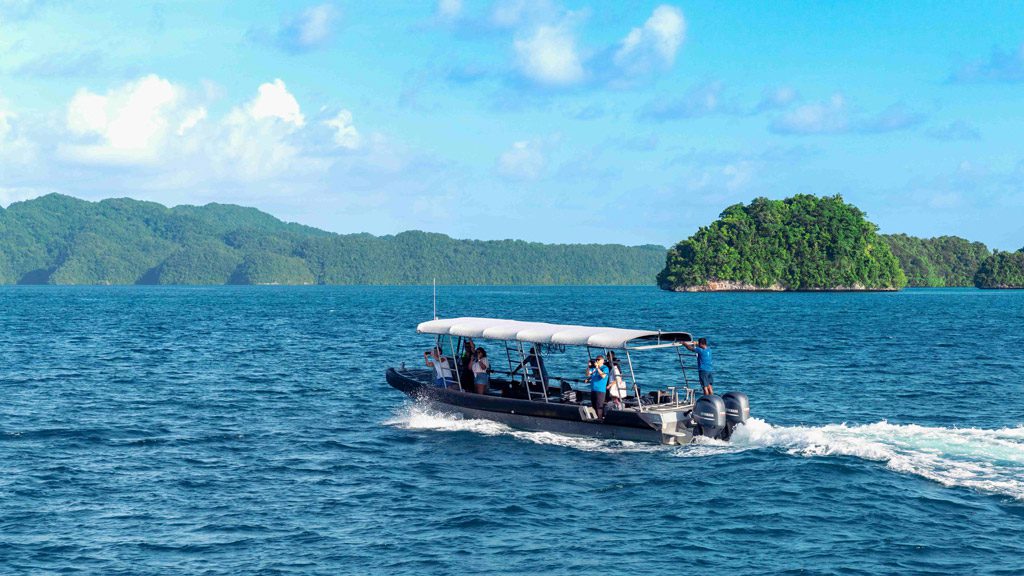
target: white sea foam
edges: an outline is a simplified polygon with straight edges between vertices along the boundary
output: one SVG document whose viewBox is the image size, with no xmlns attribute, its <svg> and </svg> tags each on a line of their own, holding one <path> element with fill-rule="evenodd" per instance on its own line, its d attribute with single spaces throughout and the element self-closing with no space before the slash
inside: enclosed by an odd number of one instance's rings
<svg viewBox="0 0 1024 576">
<path fill-rule="evenodd" d="M 455 432 L 471 432 L 489 436 L 505 435 L 537 444 L 558 446 L 585 451 L 620 452 L 647 452 L 663 449 L 658 445 L 625 441 L 570 436 L 548 432 L 537 432 L 518 430 L 497 422 L 483 419 L 471 419 L 429 409 L 421 405 L 412 405 L 402 409 L 394 418 L 383 422 L 387 425 L 408 429 L 433 430 Z"/>
<path fill-rule="evenodd" d="M 993 429 L 930 427 L 911 424 L 902 425 L 885 422 L 854 426 L 835 424 L 813 427 L 794 426 L 790 427 L 774 426 L 757 418 L 736 429 L 731 443 L 736 449 L 773 448 L 795 456 L 814 457 L 840 455 L 882 462 L 891 470 L 919 476 L 950 487 L 964 487 L 1007 496 L 1024 501 L 1024 427 Z"/>
<path fill-rule="evenodd" d="M 920 476 L 948 487 L 964 487 L 1007 496 L 1024 502 L 1024 427 L 992 429 L 929 427 L 910 424 L 902 425 L 885 422 L 863 425 L 832 424 L 821 426 L 775 426 L 756 418 L 737 428 L 730 442 L 699 438 L 690 446 L 670 447 L 624 441 L 576 437 L 546 432 L 520 431 L 490 420 L 467 419 L 412 404 L 385 424 L 411 429 L 471 432 L 491 436 L 505 435 L 537 444 L 558 446 L 586 451 L 617 452 L 650 452 L 661 451 L 676 457 L 707 457 L 760 449 L 774 449 L 793 456 L 809 457 L 848 456 L 883 463 L 892 471 Z"/>
</svg>

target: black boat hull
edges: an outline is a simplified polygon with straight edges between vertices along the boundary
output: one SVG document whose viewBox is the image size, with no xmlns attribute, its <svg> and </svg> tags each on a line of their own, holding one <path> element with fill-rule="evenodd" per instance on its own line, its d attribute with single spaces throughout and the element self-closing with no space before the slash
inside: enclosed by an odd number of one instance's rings
<svg viewBox="0 0 1024 576">
<path fill-rule="evenodd" d="M 461 415 L 468 418 L 489 419 L 520 429 L 599 438 L 671 444 L 688 443 L 693 439 L 690 430 L 673 422 L 663 423 L 662 419 L 670 415 L 628 410 L 608 410 L 603 421 L 591 420 L 593 412 L 581 405 L 556 402 L 547 402 L 468 393 L 452 388 L 445 389 L 428 384 L 433 373 L 426 371 L 400 371 L 390 367 L 386 374 L 387 383 L 420 402 L 425 402 L 438 411 Z"/>
</svg>

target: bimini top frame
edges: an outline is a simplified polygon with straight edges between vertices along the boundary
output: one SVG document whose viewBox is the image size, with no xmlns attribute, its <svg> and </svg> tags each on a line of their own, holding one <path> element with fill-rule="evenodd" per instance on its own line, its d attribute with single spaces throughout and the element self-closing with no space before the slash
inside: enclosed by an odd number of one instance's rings
<svg viewBox="0 0 1024 576">
<path fill-rule="evenodd" d="M 421 323 L 417 327 L 418 333 L 499 340 L 510 340 L 538 344 L 555 344 L 610 349 L 642 350 L 669 347 L 677 347 L 692 340 L 691 334 L 686 332 L 672 332 L 572 325 L 564 325 L 491 318 L 461 317 L 449 319 L 438 319 Z"/>
</svg>

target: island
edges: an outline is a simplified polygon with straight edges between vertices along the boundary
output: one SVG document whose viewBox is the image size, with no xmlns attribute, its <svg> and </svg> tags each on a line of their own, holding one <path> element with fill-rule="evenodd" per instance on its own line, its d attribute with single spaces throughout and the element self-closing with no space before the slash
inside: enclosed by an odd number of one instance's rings
<svg viewBox="0 0 1024 576">
<path fill-rule="evenodd" d="M 1024 289 L 1024 247 L 1015 252 L 997 251 L 983 261 L 974 278 L 974 283 L 978 288 L 993 289 Z"/>
<path fill-rule="evenodd" d="M 657 277 L 659 288 L 675 291 L 752 291 L 899 290 L 907 284 L 907 279 L 889 245 L 877 232 L 877 226 L 867 220 L 863 212 L 837 195 L 821 197 L 801 194 L 783 200 L 755 199 L 748 205 L 738 204 L 726 208 L 717 220 L 669 249 L 665 267 Z"/>
<path fill-rule="evenodd" d="M 408 285 L 438 283 L 480 285 L 652 285 L 675 291 L 766 290 L 895 290 L 904 287 L 1024 288 L 1023 252 L 990 251 L 984 244 L 953 236 L 919 238 L 902 234 L 881 235 L 861 211 L 838 196 L 799 195 L 783 200 L 758 199 L 728 207 L 716 221 L 669 249 L 659 245 L 577 244 L 547 244 L 517 240 L 468 240 L 415 230 L 392 235 L 338 234 L 282 220 L 255 208 L 224 204 L 169 206 L 121 197 L 92 202 L 56 193 L 0 207 L 0 284 L 160 285 L 312 285 L 317 284 Z"/>
<path fill-rule="evenodd" d="M 909 287 L 971 287 L 975 285 L 975 276 L 983 261 L 990 256 L 991 252 L 986 245 L 980 242 L 974 242 L 954 236 L 943 236 L 932 238 L 921 238 L 900 234 L 890 234 L 881 236 L 888 244 L 893 253 L 897 258 L 906 276 Z"/>
<path fill-rule="evenodd" d="M 651 285 L 664 260 L 665 247 L 656 245 L 628 246 L 608 244 L 546 244 L 516 240 L 483 241 L 454 239 L 442 234 L 410 230 L 395 235 L 337 234 L 281 220 L 254 208 L 223 204 L 167 207 L 157 203 L 121 198 L 91 202 L 55 193 L 0 208 L 0 284 L 73 284 L 96 285 L 150 284 L 198 285 L 225 284 L 362 284 L 366 285 L 447 283 L 452 284 L 562 284 Z"/>
</svg>

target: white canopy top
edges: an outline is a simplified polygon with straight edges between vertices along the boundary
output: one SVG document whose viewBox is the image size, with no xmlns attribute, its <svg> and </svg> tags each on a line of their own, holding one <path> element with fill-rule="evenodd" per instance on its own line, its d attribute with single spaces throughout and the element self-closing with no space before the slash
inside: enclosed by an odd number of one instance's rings
<svg viewBox="0 0 1024 576">
<path fill-rule="evenodd" d="M 439 319 L 420 323 L 417 328 L 418 333 L 445 335 L 498 340 L 512 340 L 541 344 L 555 344 L 615 349 L 635 349 L 677 345 L 681 342 L 692 340 L 691 334 L 684 332 L 664 332 L 658 331 L 556 324 L 489 318 L 461 317 L 449 319 Z"/>
</svg>

